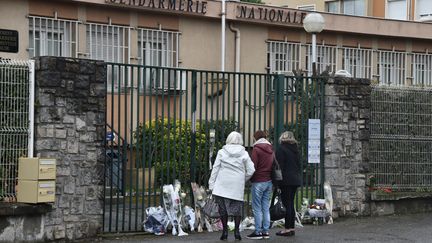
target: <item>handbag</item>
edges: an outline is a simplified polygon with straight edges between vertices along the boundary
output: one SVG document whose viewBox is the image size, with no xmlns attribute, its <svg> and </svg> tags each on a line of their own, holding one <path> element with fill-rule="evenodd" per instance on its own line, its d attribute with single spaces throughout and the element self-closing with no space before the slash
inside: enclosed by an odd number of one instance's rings
<svg viewBox="0 0 432 243">
<path fill-rule="evenodd" d="M 278 182 L 283 180 L 282 171 L 274 153 L 273 154 L 273 163 L 272 167 L 271 178 L 273 182 Z"/>
<path fill-rule="evenodd" d="M 273 194 L 271 202 L 269 212 L 270 210 L 270 219 L 273 221 L 279 220 L 283 218 L 285 218 L 286 213 L 286 209 L 283 204 L 281 198 L 281 194 L 280 189 L 276 188 L 275 188 L 273 192 Z M 277 196 L 278 199 L 275 205 L 275 203 L 274 203 Z"/>
<path fill-rule="evenodd" d="M 203 209 L 204 214 L 208 217 L 211 218 L 219 218 L 220 216 L 219 212 L 219 208 L 218 204 L 215 199 L 211 194 L 206 200 Z"/>
</svg>

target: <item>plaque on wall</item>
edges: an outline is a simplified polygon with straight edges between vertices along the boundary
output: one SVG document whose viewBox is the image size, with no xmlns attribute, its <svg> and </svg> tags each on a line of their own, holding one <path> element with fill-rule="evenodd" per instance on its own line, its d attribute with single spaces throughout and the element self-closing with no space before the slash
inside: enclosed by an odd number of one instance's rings
<svg viewBox="0 0 432 243">
<path fill-rule="evenodd" d="M 17 53 L 18 51 L 19 38 L 18 37 L 18 31 L 14 30 L 0 29 L 0 52 L 8 52 Z"/>
</svg>

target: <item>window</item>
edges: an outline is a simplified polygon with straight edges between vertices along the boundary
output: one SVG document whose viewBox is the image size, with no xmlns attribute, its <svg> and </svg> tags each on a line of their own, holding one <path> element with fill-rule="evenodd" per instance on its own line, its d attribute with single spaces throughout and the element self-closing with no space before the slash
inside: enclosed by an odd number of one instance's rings
<svg viewBox="0 0 432 243">
<path fill-rule="evenodd" d="M 354 78 L 367 78 L 371 79 L 372 77 L 371 71 L 372 67 L 372 50 L 363 49 L 357 48 L 343 48 L 343 54 L 342 65 L 344 70 L 348 71 Z"/>
<path fill-rule="evenodd" d="M 300 44 L 296 43 L 279 42 L 272 41 L 268 42 L 268 47 L 269 65 L 271 73 L 280 73 L 298 70 L 300 61 Z"/>
<path fill-rule="evenodd" d="M 299 71 L 300 67 L 301 55 L 300 57 L 301 44 L 297 43 L 279 42 L 273 41 L 269 41 L 267 46 L 268 64 L 270 69 L 270 73 L 274 73 L 283 74 L 287 76 L 291 76 L 294 75 L 294 71 Z M 294 82 L 292 78 L 286 77 L 284 83 L 284 94 L 295 92 Z M 270 92 L 274 92 L 274 83 L 269 81 L 269 86 L 268 88 Z"/>
<path fill-rule="evenodd" d="M 345 14 L 352 15 L 365 16 L 366 14 L 366 7 L 365 0 L 345 0 L 342 2 L 343 6 L 343 13 Z"/>
<path fill-rule="evenodd" d="M 123 63 L 129 63 L 129 41 L 130 37 L 129 28 L 127 27 L 112 25 L 107 25 L 90 23 L 86 25 L 87 31 L 86 30 L 87 40 L 87 49 L 90 59 L 101 60 L 108 62 Z M 107 71 L 108 91 L 115 91 L 122 90 L 127 87 L 130 87 L 130 83 L 125 82 L 129 79 L 130 74 L 128 73 L 127 67 L 117 65 L 113 66 L 109 65 Z"/>
<path fill-rule="evenodd" d="M 179 32 L 164 31 L 147 29 L 138 29 L 138 48 L 139 52 L 140 64 L 145 65 L 155 66 L 170 67 L 178 67 L 178 42 Z"/>
<path fill-rule="evenodd" d="M 399 52 L 383 51 L 378 51 L 378 65 L 379 79 L 379 83 L 394 86 L 400 86 L 405 85 L 405 81 L 406 77 L 405 67 L 406 53 Z"/>
<path fill-rule="evenodd" d="M 29 19 L 29 42 L 29 51 L 30 57 L 41 56 L 53 56 L 76 57 L 77 49 L 77 22 L 75 21 L 63 20 L 51 18 L 36 17 L 30 16 Z"/>
<path fill-rule="evenodd" d="M 340 6 L 340 2 L 338 1 L 333 1 L 329 2 L 325 2 L 325 8 L 327 12 L 334 13 L 340 13 L 339 6 Z"/>
<path fill-rule="evenodd" d="M 337 69 L 336 68 L 337 48 L 332 46 L 317 45 L 316 48 L 316 65 L 317 73 L 320 73 L 326 70 L 333 72 Z M 313 68 L 312 67 L 312 45 L 307 45 L 307 52 L 306 59 L 308 71 L 308 75 L 312 75 Z"/>
<path fill-rule="evenodd" d="M 432 54 L 414 54 L 413 57 L 412 67 L 413 73 L 413 85 L 416 86 L 432 86 Z"/>
<path fill-rule="evenodd" d="M 418 20 L 423 16 L 432 14 L 432 1 L 430 0 L 416 0 L 415 3 L 415 20 Z"/>
<path fill-rule="evenodd" d="M 149 66 L 168 67 L 166 68 L 178 67 L 179 32 L 145 29 L 138 29 L 138 48 L 139 52 L 138 54 L 141 65 Z M 183 77 L 185 73 L 168 69 L 158 69 L 146 68 L 144 77 L 148 80 L 146 81 L 141 80 L 140 87 L 147 88 L 159 89 L 167 91 L 168 90 L 183 90 L 185 86 L 186 77 Z"/>
<path fill-rule="evenodd" d="M 89 59 L 102 60 L 108 62 L 124 63 L 128 63 L 129 59 L 128 47 L 129 33 L 129 28 L 127 27 L 111 25 L 95 24 L 87 24 L 87 49 L 89 53 Z"/>
<path fill-rule="evenodd" d="M 387 0 L 386 13 L 386 17 L 390 19 L 407 20 L 407 4 L 406 0 Z"/>
<path fill-rule="evenodd" d="M 312 5 L 303 5 L 296 7 L 300 10 L 315 11 L 316 7 L 313 3 Z"/>
</svg>

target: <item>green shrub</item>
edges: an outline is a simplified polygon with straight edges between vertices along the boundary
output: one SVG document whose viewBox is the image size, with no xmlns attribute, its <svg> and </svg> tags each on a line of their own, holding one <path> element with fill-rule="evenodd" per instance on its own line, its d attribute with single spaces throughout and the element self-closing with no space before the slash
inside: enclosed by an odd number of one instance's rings
<svg viewBox="0 0 432 243">
<path fill-rule="evenodd" d="M 179 179 L 182 184 L 191 182 L 194 176 L 196 182 L 203 185 L 207 184 L 209 173 L 208 165 L 210 144 L 209 135 L 209 130 L 212 128 L 216 130 L 216 137 L 214 155 L 216 154 L 218 149 L 224 145 L 226 137 L 229 133 L 237 128 L 236 124 L 233 120 L 203 121 L 197 121 L 196 125 L 195 142 L 195 167 L 191 168 L 192 134 L 191 129 L 192 125 L 191 121 L 157 118 L 157 119 L 141 124 L 134 133 L 135 143 L 134 145 L 137 151 L 136 167 L 155 167 L 156 180 L 157 187 L 169 183 L 173 183 L 175 179 Z"/>
</svg>

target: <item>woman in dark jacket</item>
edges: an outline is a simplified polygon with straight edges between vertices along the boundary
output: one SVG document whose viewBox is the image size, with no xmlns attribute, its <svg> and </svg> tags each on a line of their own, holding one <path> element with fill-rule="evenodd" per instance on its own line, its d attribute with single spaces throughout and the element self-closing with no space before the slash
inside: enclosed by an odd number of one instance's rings
<svg viewBox="0 0 432 243">
<path fill-rule="evenodd" d="M 279 187 L 281 190 L 281 196 L 282 202 L 286 209 L 285 222 L 285 229 L 280 231 L 276 233 L 276 235 L 283 236 L 293 236 L 295 233 L 295 218 L 294 199 L 296 192 L 297 188 L 301 185 L 301 170 L 298 147 L 293 133 L 289 131 L 282 133 L 279 139 L 280 146 L 278 148 L 276 152 L 276 158 L 281 168 L 283 180 L 278 183 Z"/>
</svg>

